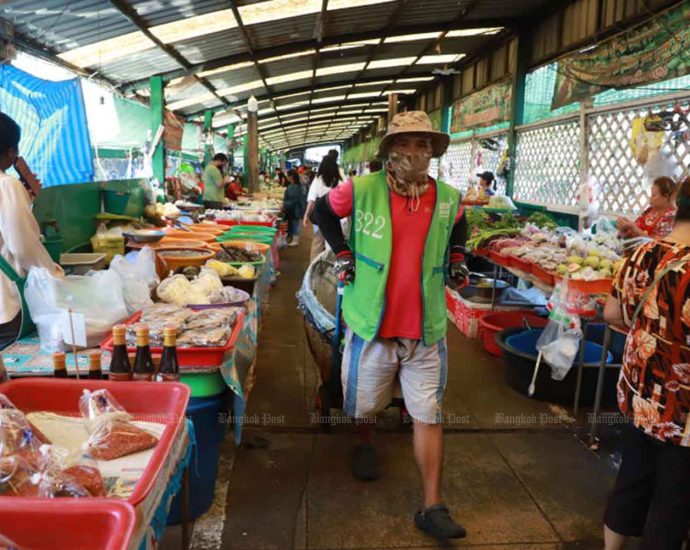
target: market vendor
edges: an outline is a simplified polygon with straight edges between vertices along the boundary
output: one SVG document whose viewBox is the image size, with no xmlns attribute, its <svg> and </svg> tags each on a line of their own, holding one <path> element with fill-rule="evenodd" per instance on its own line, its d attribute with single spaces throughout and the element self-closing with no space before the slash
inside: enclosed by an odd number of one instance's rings
<svg viewBox="0 0 690 550">
<path fill-rule="evenodd" d="M 343 302 L 343 314 L 348 327 L 342 365 L 342 380 L 345 412 L 356 419 L 361 440 L 352 456 L 352 474 L 359 480 L 375 480 L 379 474 L 378 457 L 372 442 L 374 416 L 391 403 L 396 378 L 400 382 L 406 406 L 414 422 L 414 453 L 422 479 L 425 505 L 413 518 L 417 527 L 440 539 L 465 537 L 465 529 L 455 522 L 441 500 L 442 446 L 442 422 L 441 407 L 447 376 L 445 284 L 462 287 L 468 276 L 463 256 L 467 227 L 458 192 L 448 185 L 427 176 L 431 158 L 443 155 L 449 145 L 449 135 L 435 131 L 427 114 L 418 110 L 395 115 L 380 145 L 380 157 L 386 160 L 384 170 L 343 183 L 317 201 L 315 219 L 336 256 L 334 271 L 346 285 Z M 352 215 L 353 227 L 348 244 L 344 239 L 339 219 Z"/>
<path fill-rule="evenodd" d="M 496 189 L 496 183 L 494 174 L 490 171 L 486 171 L 477 174 L 479 180 L 478 182 L 482 193 L 487 196 L 491 196 L 495 195 Z"/>
<path fill-rule="evenodd" d="M 232 201 L 236 201 L 240 198 L 238 197 L 243 193 L 243 189 L 236 176 L 229 176 L 229 184 L 226 189 L 226 197 Z"/>
<path fill-rule="evenodd" d="M 230 180 L 223 175 L 223 169 L 228 163 L 228 157 L 222 153 L 217 153 L 208 164 L 203 174 L 204 192 L 204 207 L 210 209 L 222 209 L 225 194 L 225 187 Z"/>
<path fill-rule="evenodd" d="M 650 202 L 649 206 L 634 222 L 622 216 L 617 219 L 617 225 L 620 236 L 624 238 L 643 237 L 662 238 L 669 234 L 673 229 L 676 210 L 674 200 L 675 182 L 670 177 L 658 177 L 652 184 Z"/>
<path fill-rule="evenodd" d="M 62 274 L 61 268 L 54 263 L 40 240 L 40 230 L 32 212 L 32 207 L 28 193 L 20 181 L 4 171 L 13 166 L 18 157 L 18 148 L 21 131 L 16 122 L 4 113 L 0 113 L 0 255 L 19 275 L 24 276 L 30 267 L 44 267 L 57 274 Z M 29 313 L 22 310 L 19 293 L 14 283 L 0 269 L 0 351 L 12 343 L 19 337 L 22 321 L 22 315 Z"/>
</svg>

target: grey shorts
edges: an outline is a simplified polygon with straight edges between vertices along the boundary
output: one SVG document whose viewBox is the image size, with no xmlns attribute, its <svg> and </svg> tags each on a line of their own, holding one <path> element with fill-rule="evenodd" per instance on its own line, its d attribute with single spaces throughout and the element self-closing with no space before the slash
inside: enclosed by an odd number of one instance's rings
<svg viewBox="0 0 690 550">
<path fill-rule="evenodd" d="M 342 380 L 344 396 L 344 409 L 346 414 L 358 418 L 369 417 L 381 411 L 390 404 L 397 381 L 399 381 L 406 408 L 413 419 L 417 422 L 428 424 L 437 424 L 442 422 L 441 404 L 447 380 L 447 351 L 445 338 L 430 346 L 425 346 L 422 341 L 402 338 L 379 338 L 368 342 L 347 329 L 342 365 Z"/>
</svg>

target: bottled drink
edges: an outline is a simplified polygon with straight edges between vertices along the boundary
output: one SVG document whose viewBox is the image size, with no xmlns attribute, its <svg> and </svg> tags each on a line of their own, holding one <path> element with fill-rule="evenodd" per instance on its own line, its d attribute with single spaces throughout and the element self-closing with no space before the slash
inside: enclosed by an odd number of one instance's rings
<svg viewBox="0 0 690 550">
<path fill-rule="evenodd" d="M 54 376 L 56 378 L 67 378 L 66 359 L 66 354 L 63 352 L 56 352 L 53 354 Z"/>
<path fill-rule="evenodd" d="M 149 342 L 149 326 L 141 323 L 136 326 L 136 333 L 137 347 L 134 365 L 132 372 L 132 378 L 136 381 L 152 381 L 155 373 L 155 367 L 153 363 Z"/>
<path fill-rule="evenodd" d="M 109 379 L 115 381 L 129 381 L 132 379 L 131 366 L 127 351 L 125 335 L 126 331 L 125 325 L 117 325 L 113 327 L 113 334 L 114 346 L 111 359 Z"/>
<path fill-rule="evenodd" d="M 89 368 L 88 379 L 102 380 L 101 357 L 101 351 L 93 351 L 89 353 Z"/>
<path fill-rule="evenodd" d="M 179 381 L 179 366 L 176 347 L 177 332 L 177 328 L 173 326 L 166 326 L 164 329 L 164 345 L 161 358 L 159 370 L 158 380 L 165 382 L 168 381 Z"/>
</svg>

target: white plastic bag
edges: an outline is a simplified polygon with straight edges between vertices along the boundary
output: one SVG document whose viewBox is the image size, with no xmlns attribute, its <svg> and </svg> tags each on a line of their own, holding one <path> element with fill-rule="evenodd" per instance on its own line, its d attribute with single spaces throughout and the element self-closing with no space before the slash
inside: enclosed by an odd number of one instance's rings
<svg viewBox="0 0 690 550">
<path fill-rule="evenodd" d="M 570 296 L 566 283 L 560 283 L 554 290 L 547 306 L 549 310 L 549 322 L 542 332 L 536 344 L 537 350 L 542 353 L 542 358 L 551 368 L 551 378 L 560 381 L 564 379 L 572 366 L 578 353 L 579 345 L 582 335 L 579 316 L 572 314 L 568 311 Z"/>
<path fill-rule="evenodd" d="M 115 272 L 120 278 L 123 294 L 128 314 L 131 315 L 153 304 L 151 297 L 151 291 L 160 282 L 156 272 L 155 261 L 155 252 L 149 247 L 144 247 L 133 260 L 129 261 L 121 255 L 116 255 L 111 262 L 109 270 Z"/>
<path fill-rule="evenodd" d="M 128 316 L 119 276 L 113 271 L 93 271 L 84 276 L 68 276 L 56 279 L 46 268 L 30 268 L 25 289 L 25 296 L 32 319 L 37 326 L 42 350 L 50 353 L 62 350 L 64 338 L 60 326 L 60 317 L 63 311 L 71 308 L 74 312 L 83 314 L 85 318 L 87 347 L 96 347 L 111 330 L 113 325 L 125 320 Z"/>
</svg>

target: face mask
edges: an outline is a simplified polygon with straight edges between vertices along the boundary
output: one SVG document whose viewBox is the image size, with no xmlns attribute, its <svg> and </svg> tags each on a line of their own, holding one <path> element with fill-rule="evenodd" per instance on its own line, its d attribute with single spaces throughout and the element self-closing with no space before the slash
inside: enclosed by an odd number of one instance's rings
<svg viewBox="0 0 690 550">
<path fill-rule="evenodd" d="M 413 189 L 421 194 L 426 190 L 427 182 L 427 176 L 432 156 L 428 153 L 421 153 L 409 154 L 392 151 L 388 156 L 388 172 L 392 176 L 389 180 L 395 192 L 407 196 L 413 194 Z"/>
</svg>

